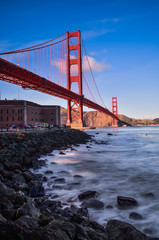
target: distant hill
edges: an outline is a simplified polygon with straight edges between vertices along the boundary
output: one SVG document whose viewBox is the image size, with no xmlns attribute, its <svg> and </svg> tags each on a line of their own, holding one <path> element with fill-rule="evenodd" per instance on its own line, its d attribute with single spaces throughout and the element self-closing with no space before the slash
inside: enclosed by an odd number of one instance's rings
<svg viewBox="0 0 159 240">
<path fill-rule="evenodd" d="M 112 118 L 109 116 L 101 112 L 97 111 L 90 111 L 88 112 L 84 112 L 84 125 L 90 127 L 98 127 L 111 126 L 112 124 Z M 143 120 L 141 119 L 130 118 L 124 115 L 119 114 L 119 116 L 118 116 L 121 121 L 119 122 L 119 126 L 126 125 L 130 126 L 147 125 L 159 125 L 159 118 L 155 118 L 154 120 L 146 119 Z M 61 107 L 61 124 L 66 124 L 67 122 L 67 109 Z"/>
</svg>

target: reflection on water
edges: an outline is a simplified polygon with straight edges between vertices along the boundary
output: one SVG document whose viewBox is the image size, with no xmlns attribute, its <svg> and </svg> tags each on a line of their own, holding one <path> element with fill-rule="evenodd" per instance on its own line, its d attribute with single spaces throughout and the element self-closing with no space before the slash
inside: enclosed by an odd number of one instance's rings
<svg viewBox="0 0 159 240">
<path fill-rule="evenodd" d="M 86 190 L 96 190 L 99 194 L 99 199 L 104 202 L 105 208 L 100 210 L 89 209 L 90 215 L 101 224 L 106 225 L 107 221 L 111 219 L 116 219 L 128 222 L 132 224 L 142 231 L 148 229 L 152 232 L 151 236 L 159 236 L 159 217 L 159 157 L 159 127 L 127 127 L 125 128 L 118 128 L 113 129 L 103 128 L 92 130 L 88 130 L 87 132 L 94 135 L 94 140 L 108 141 L 107 145 L 91 143 L 87 144 L 91 147 L 87 149 L 85 145 L 80 145 L 79 147 L 75 147 L 77 151 L 64 151 L 67 155 L 59 155 L 59 151 L 54 151 L 54 156 L 50 157 L 43 157 L 48 159 L 48 166 L 38 171 L 45 172 L 48 168 L 54 172 L 53 176 L 46 182 L 45 186 L 50 197 L 57 194 L 59 195 L 58 199 L 69 202 L 74 201 L 79 207 L 81 203 L 78 200 L 78 194 Z M 117 208 L 116 199 L 118 195 L 129 196 L 134 198 L 138 201 L 139 205 L 136 209 L 122 210 Z M 129 219 L 129 215 L 133 210 L 143 216 L 143 220 L 137 220 Z M 60 184 L 52 178 L 63 178 L 66 180 Z M 111 205 L 112 209 L 106 208 L 107 205 Z M 107 135 L 107 133 L 111 133 L 114 135 Z M 58 164 L 51 164 L 52 161 Z"/>
</svg>

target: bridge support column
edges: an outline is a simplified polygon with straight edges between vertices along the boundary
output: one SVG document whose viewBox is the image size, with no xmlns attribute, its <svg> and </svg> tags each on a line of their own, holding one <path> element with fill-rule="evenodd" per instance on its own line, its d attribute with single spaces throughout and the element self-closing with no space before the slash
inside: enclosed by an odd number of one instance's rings
<svg viewBox="0 0 159 240">
<path fill-rule="evenodd" d="M 83 127 L 83 108 L 82 97 L 83 99 L 82 90 L 82 67 L 81 48 L 81 37 L 80 30 L 76 32 L 70 32 L 72 33 L 67 32 L 67 53 L 66 60 L 67 80 L 67 89 L 71 91 L 71 87 L 72 83 L 76 83 L 78 87 L 78 94 L 80 95 L 80 99 L 72 100 L 74 99 L 67 100 L 67 117 L 68 117 L 67 121 L 67 125 L 71 126 L 72 127 Z M 71 68 L 72 64 L 77 66 L 77 75 L 73 75 Z M 76 38 L 78 39 L 78 43 L 73 45 L 71 40 L 72 38 Z M 70 51 L 74 51 L 75 55 L 73 59 Z"/>
<path fill-rule="evenodd" d="M 112 113 L 116 116 L 118 117 L 117 103 L 117 97 L 112 97 Z M 117 121 L 114 117 L 112 123 L 112 127 L 118 127 L 118 119 Z"/>
</svg>

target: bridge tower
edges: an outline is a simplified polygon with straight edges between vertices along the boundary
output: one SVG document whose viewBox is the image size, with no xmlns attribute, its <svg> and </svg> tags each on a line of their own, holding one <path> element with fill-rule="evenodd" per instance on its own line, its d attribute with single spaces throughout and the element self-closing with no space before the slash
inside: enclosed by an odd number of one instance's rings
<svg viewBox="0 0 159 240">
<path fill-rule="evenodd" d="M 117 97 L 112 97 L 112 112 L 114 115 L 118 117 L 117 101 Z M 112 127 L 118 127 L 118 121 L 117 120 L 113 118 Z"/>
<path fill-rule="evenodd" d="M 81 97 L 81 98 L 76 100 L 70 101 L 72 100 L 67 100 L 67 117 L 68 115 L 67 125 L 74 127 L 83 127 L 83 111 L 82 96 L 83 98 L 82 89 L 82 67 L 81 48 L 81 37 L 80 30 L 76 31 L 78 32 L 71 32 L 71 33 L 67 31 L 66 35 L 67 37 L 67 44 L 66 63 L 67 83 L 67 89 L 71 91 L 71 87 L 72 83 L 77 83 L 78 87 L 78 93 Z M 77 67 L 77 74 L 78 75 L 74 76 L 71 71 L 71 67 L 72 65 L 76 65 Z M 76 55 L 76 58 L 72 58 L 71 55 L 71 51 L 74 51 Z M 78 41 L 78 43 L 73 45 L 72 42 L 74 42 L 75 39 L 79 40 Z"/>
</svg>

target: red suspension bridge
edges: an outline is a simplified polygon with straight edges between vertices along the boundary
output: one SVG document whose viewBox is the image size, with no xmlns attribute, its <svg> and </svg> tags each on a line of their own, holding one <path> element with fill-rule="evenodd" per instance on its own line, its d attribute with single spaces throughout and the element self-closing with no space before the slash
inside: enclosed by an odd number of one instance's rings
<svg viewBox="0 0 159 240">
<path fill-rule="evenodd" d="M 85 106 L 102 112 L 113 117 L 113 125 L 117 124 L 118 117 L 117 112 L 117 101 L 114 97 L 112 104 L 112 112 L 107 109 L 102 99 L 96 84 L 87 53 L 79 30 L 76 32 L 67 32 L 58 37 L 34 46 L 8 52 L 0 53 L 0 80 L 1 80 L 18 85 L 24 88 L 28 88 L 62 98 L 67 100 L 68 118 L 67 124 L 70 125 L 75 124 L 79 126 L 83 126 L 83 106 Z"/>
</svg>

